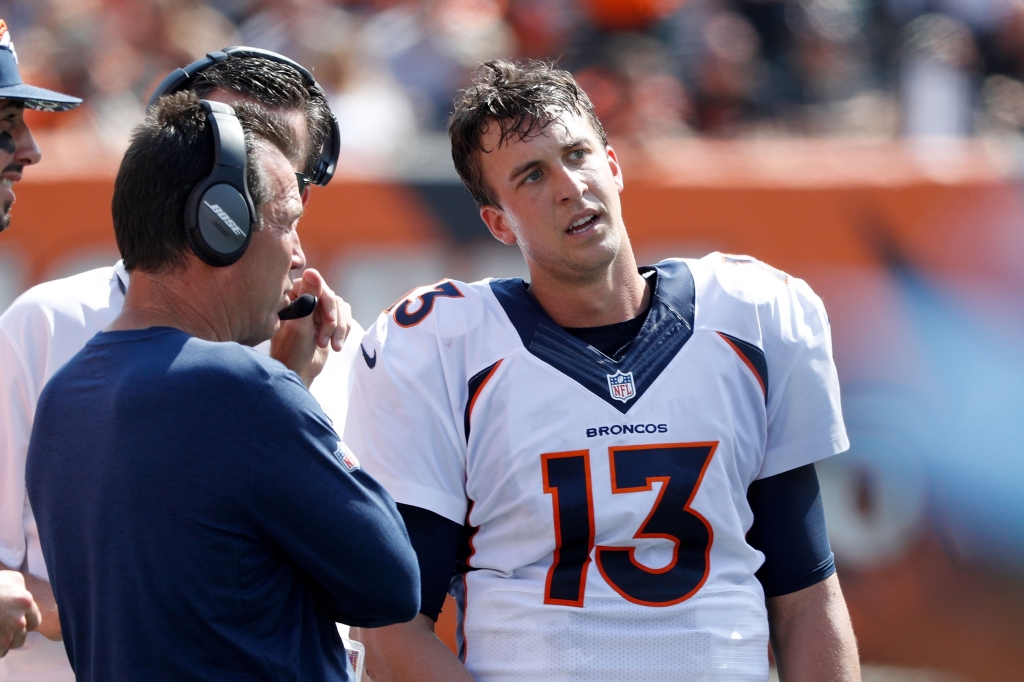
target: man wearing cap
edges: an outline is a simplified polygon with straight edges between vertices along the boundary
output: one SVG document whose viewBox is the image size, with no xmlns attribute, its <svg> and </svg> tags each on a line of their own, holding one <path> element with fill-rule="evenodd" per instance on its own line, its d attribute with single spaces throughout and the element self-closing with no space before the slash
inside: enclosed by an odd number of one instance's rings
<svg viewBox="0 0 1024 682">
<path fill-rule="evenodd" d="M 10 218 L 10 209 L 16 199 L 11 186 L 21 179 L 24 166 L 39 163 L 41 153 L 23 117 L 25 108 L 49 111 L 65 111 L 81 105 L 81 99 L 26 84 L 22 80 L 19 72 L 17 54 L 6 23 L 0 18 L 0 169 L 0 233 L 9 226 Z"/>
<path fill-rule="evenodd" d="M 10 225 L 10 211 L 15 201 L 13 184 L 21 180 L 24 167 L 40 162 L 41 153 L 24 118 L 25 108 L 47 111 L 67 111 L 81 104 L 81 99 L 23 83 L 19 72 L 17 53 L 6 23 L 0 18 L 0 233 Z M 17 540 L 10 542 L 6 527 L 0 522 L 0 569 L 12 569 L 21 573 L 25 585 L 46 617 L 27 619 L 39 634 L 30 634 L 27 639 L 19 636 L 11 641 L 15 646 L 25 642 L 29 650 L 18 651 L 0 661 L 0 680 L 57 680 L 66 678 L 34 675 L 29 671 L 38 666 L 34 661 L 48 650 L 63 656 L 62 645 L 48 643 L 44 637 L 60 640 L 60 629 L 52 596 L 48 583 L 33 574 L 24 550 L 24 537 L 19 530 Z M 24 495 L 19 492 L 10 497 L 7 492 L 8 484 L 17 481 L 23 489 L 23 458 L 20 467 L 5 456 L 0 463 L 0 515 L 11 514 L 17 516 L 20 525 Z M 6 443 L 10 436 L 9 423 L 4 423 L 0 430 L 0 442 Z M 6 375 L 9 359 L 4 356 L 2 372 Z M 6 343 L 0 340 L 0 346 L 6 347 Z M 0 400 L 7 402 L 7 394 Z"/>
<path fill-rule="evenodd" d="M 109 325 L 121 310 L 130 280 L 120 261 L 112 267 L 100 268 L 64 279 L 40 284 L 23 293 L 0 318 L 0 568 L 20 569 L 43 614 L 42 625 L 28 637 L 25 647 L 0 659 L 0 682 L 70 682 L 75 679 L 62 643 L 59 619 L 41 550 L 36 523 L 25 492 L 25 459 L 37 400 L 48 379 L 84 346 L 92 336 Z M 214 61 L 185 85 L 205 98 L 229 103 L 243 99 L 274 110 L 287 121 L 307 153 L 306 174 L 311 176 L 322 155 L 321 148 L 329 137 L 330 113 L 322 93 L 305 82 L 302 75 L 290 66 L 267 59 L 234 55 Z M 321 327 L 322 332 L 339 343 L 349 327 L 347 305 L 327 290 L 318 274 L 306 271 L 314 295 L 320 293 L 320 312 L 334 321 Z M 58 109 L 55 93 L 50 99 L 26 102 L 25 106 Z M 0 48 L 0 62 L 7 56 Z"/>
</svg>

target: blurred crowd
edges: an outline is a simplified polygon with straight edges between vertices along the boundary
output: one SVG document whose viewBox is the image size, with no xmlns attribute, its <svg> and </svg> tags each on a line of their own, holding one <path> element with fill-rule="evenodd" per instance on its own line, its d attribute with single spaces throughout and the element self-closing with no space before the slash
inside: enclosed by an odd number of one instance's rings
<svg viewBox="0 0 1024 682">
<path fill-rule="evenodd" d="M 0 0 L 0 13 L 12 31 L 26 80 L 83 97 L 87 104 L 70 116 L 39 116 L 37 126 L 76 126 L 90 129 L 112 145 L 122 144 L 155 83 L 167 72 L 223 45 L 246 44 L 281 52 L 312 68 L 329 95 L 340 121 L 349 159 L 371 165 L 399 156 L 417 140 L 443 131 L 453 96 L 479 61 L 497 57 L 551 58 L 574 73 L 593 99 L 598 114 L 613 136 L 695 135 L 722 138 L 771 135 L 896 136 L 1020 135 L 1024 129 L 1024 0 Z"/>
</svg>

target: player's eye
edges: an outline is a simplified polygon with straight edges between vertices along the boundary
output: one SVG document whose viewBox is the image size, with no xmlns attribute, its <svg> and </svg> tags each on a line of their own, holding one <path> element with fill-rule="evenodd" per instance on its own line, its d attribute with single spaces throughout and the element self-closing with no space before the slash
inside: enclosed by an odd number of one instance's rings
<svg viewBox="0 0 1024 682">
<path fill-rule="evenodd" d="M 580 160 L 584 158 L 587 153 L 586 149 L 581 148 L 570 151 L 569 157 L 574 160 Z"/>
<path fill-rule="evenodd" d="M 540 179 L 541 173 L 539 169 L 532 172 L 524 178 L 524 183 L 531 183 L 535 182 Z"/>
</svg>

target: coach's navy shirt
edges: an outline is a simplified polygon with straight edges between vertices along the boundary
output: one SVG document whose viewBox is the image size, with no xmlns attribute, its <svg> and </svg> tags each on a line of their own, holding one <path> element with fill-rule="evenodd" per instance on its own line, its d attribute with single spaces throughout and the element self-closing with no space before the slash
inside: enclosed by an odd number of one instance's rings
<svg viewBox="0 0 1024 682">
<path fill-rule="evenodd" d="M 347 680 L 345 660 L 335 620 L 358 626 L 380 626 L 412 619 L 420 608 L 417 560 L 391 497 L 357 464 L 297 376 L 275 361 L 237 344 L 206 342 L 169 328 L 99 333 L 47 385 L 39 400 L 27 462 L 27 485 L 60 615 L 66 649 L 79 682 L 146 680 Z"/>
</svg>

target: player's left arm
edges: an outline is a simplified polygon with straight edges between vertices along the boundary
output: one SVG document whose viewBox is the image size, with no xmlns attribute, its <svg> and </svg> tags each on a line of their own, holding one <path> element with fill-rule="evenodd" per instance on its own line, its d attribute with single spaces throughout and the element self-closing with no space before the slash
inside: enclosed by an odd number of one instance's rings
<svg viewBox="0 0 1024 682">
<path fill-rule="evenodd" d="M 771 382 L 767 402 L 768 432 L 766 450 L 759 477 L 748 489 L 748 499 L 754 518 L 747 542 L 762 551 L 766 559 L 757 576 L 765 590 L 772 646 L 782 682 L 860 682 L 860 671 L 855 637 L 835 569 L 828 538 L 814 462 L 846 450 L 850 446 L 842 419 L 838 378 L 832 354 L 831 331 L 823 303 L 804 281 L 788 277 L 771 307 L 762 312 L 766 332 L 762 338 Z"/>
<path fill-rule="evenodd" d="M 856 642 L 846 604 L 841 591 L 837 575 L 833 574 L 826 579 L 802 590 L 766 599 L 772 647 L 781 682 L 859 682 L 861 678 Z"/>
</svg>

